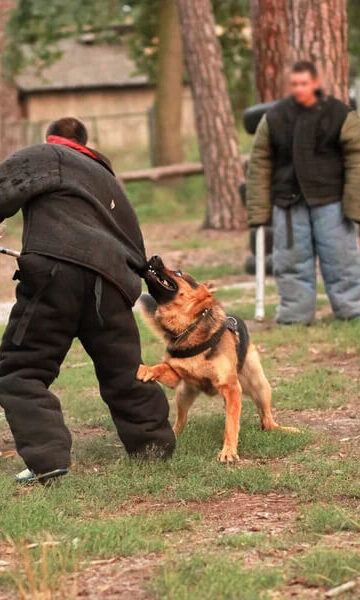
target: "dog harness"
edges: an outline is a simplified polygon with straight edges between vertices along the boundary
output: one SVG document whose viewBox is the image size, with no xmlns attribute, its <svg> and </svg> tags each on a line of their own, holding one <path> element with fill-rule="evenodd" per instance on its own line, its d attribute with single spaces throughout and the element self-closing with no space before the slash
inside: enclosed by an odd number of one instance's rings
<svg viewBox="0 0 360 600">
<path fill-rule="evenodd" d="M 229 315 L 221 327 L 207 340 L 200 344 L 183 348 L 167 347 L 167 353 L 173 358 L 190 358 L 209 350 L 206 356 L 207 361 L 215 354 L 217 346 L 226 330 L 230 331 L 236 336 L 237 346 L 238 367 L 240 371 L 244 365 L 249 343 L 249 334 L 245 322 L 238 317 Z M 186 330 L 186 336 L 195 329 L 205 315 L 202 313 L 201 317 L 191 327 Z M 184 338 L 184 332 L 178 336 L 177 340 Z M 176 337 L 172 339 L 176 344 Z"/>
</svg>

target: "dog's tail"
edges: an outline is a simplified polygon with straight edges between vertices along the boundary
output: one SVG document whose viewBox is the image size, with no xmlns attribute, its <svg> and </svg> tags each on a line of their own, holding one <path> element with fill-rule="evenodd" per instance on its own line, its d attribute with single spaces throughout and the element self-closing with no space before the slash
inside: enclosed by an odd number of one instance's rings
<svg viewBox="0 0 360 600">
<path fill-rule="evenodd" d="M 155 315 L 157 308 L 157 303 L 151 295 L 147 294 L 142 294 L 139 300 L 142 316 L 143 314 L 144 319 L 149 326 L 155 333 L 163 338 L 163 334 L 161 330 L 157 324 L 155 319 Z"/>
</svg>

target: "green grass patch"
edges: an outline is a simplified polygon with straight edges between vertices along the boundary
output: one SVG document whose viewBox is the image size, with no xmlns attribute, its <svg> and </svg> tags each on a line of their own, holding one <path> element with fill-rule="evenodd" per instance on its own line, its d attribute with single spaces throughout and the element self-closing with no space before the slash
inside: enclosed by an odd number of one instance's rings
<svg viewBox="0 0 360 600">
<path fill-rule="evenodd" d="M 305 508 L 302 514 L 301 529 L 319 534 L 326 534 L 341 531 L 360 531 L 360 512 L 347 509 L 345 509 L 335 504 L 326 505 L 322 504 L 317 504 Z"/>
<path fill-rule="evenodd" d="M 305 410 L 313 408 L 324 410 L 340 406 L 346 402 L 345 395 L 355 392 L 356 384 L 348 375 L 329 368 L 317 369 L 311 368 L 295 377 L 282 382 L 274 389 L 274 402 L 279 409 Z"/>
<path fill-rule="evenodd" d="M 265 600 L 272 597 L 270 591 L 281 583 L 282 577 L 278 571 L 258 568 L 251 570 L 245 570 L 240 561 L 231 561 L 224 558 L 197 555 L 193 555 L 190 559 L 177 563 L 173 562 L 165 565 L 153 580 L 150 589 L 155 598 L 161 600 L 189 600 L 195 597 L 199 600 L 233 600 L 237 599 L 246 600 Z"/>
<path fill-rule="evenodd" d="M 114 556 L 127 556 L 137 554 L 162 551 L 167 544 L 163 534 L 189 529 L 201 518 L 196 513 L 192 514 L 185 510 L 171 510 L 160 513 L 145 513 L 132 517 L 123 517 L 110 519 L 94 520 L 70 524 L 69 529 L 70 537 L 75 536 L 78 540 L 77 545 L 82 556 L 86 556 L 106 558 Z"/>
<path fill-rule="evenodd" d="M 195 176 L 181 179 L 171 185 L 160 184 L 147 181 L 138 182 L 127 184 L 126 189 L 129 198 L 139 218 L 140 224 L 153 223 L 172 223 L 175 221 L 200 219 L 204 218 L 205 211 L 206 193 L 205 181 L 203 176 Z"/>
<path fill-rule="evenodd" d="M 167 535 L 191 528 L 200 519 L 199 515 L 185 510 L 170 511 L 162 513 L 144 513 L 131 517 L 120 517 L 97 520 L 92 519 L 68 520 L 63 516 L 57 524 L 52 523 L 51 531 L 27 533 L 26 541 L 31 540 L 30 548 L 19 540 L 14 542 L 18 564 L 16 569 L 7 573 L 7 583 L 13 583 L 20 590 L 30 593 L 57 589 L 59 577 L 87 565 L 92 558 L 123 557 L 152 552 L 161 552 L 167 547 Z"/>
<path fill-rule="evenodd" d="M 360 553 L 355 551 L 331 549 L 323 547 L 318 547 L 299 559 L 293 559 L 293 575 L 301 581 L 310 586 L 325 587 L 327 588 L 339 585 L 360 575 Z"/>
<path fill-rule="evenodd" d="M 293 457 L 292 464 L 288 464 L 284 470 L 277 474 L 277 484 L 280 489 L 284 489 L 296 493 L 302 500 L 309 501 L 316 501 L 320 500 L 329 501 L 339 497 L 348 498 L 360 498 L 360 465 L 358 460 L 349 458 L 336 459 L 325 456 L 319 458 L 310 452 L 308 453 L 300 453 Z"/>
<path fill-rule="evenodd" d="M 267 536 L 261 533 L 244 533 L 242 534 L 227 535 L 222 537 L 218 540 L 218 545 L 227 547 L 228 548 L 233 548 L 246 550 L 251 549 L 258 549 L 263 547 L 268 544 Z"/>
<path fill-rule="evenodd" d="M 209 279 L 215 279 L 226 276 L 233 275 L 237 275 L 243 273 L 243 266 L 240 264 L 237 266 L 225 263 L 226 264 L 210 265 L 204 265 L 195 267 L 189 267 L 187 270 L 198 282 L 205 281 Z"/>
</svg>

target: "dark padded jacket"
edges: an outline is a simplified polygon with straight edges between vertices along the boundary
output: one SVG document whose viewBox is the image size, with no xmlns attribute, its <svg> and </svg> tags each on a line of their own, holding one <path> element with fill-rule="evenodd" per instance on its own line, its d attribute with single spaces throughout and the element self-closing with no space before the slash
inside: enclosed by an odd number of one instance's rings
<svg viewBox="0 0 360 600">
<path fill-rule="evenodd" d="M 358 192 L 360 181 L 360 121 L 355 112 L 350 112 L 349 107 L 342 102 L 330 96 L 322 96 L 317 104 L 309 109 L 299 106 L 291 97 L 281 101 L 265 115 L 260 123 L 256 134 L 249 167 L 247 194 L 247 205 L 250 225 L 264 224 L 270 220 L 272 204 L 286 207 L 296 203 L 302 196 L 311 207 L 342 201 L 344 214 L 349 218 L 360 221 L 360 198 Z"/>
<path fill-rule="evenodd" d="M 140 273 L 147 267 L 143 240 L 136 215 L 117 180 L 105 162 L 94 159 L 66 146 L 50 144 L 39 144 L 16 152 L 0 164 L 0 222 L 22 209 L 24 218 L 23 253 L 35 253 L 50 256 L 78 264 L 96 271 L 118 287 L 129 304 L 133 305 L 141 291 Z"/>
</svg>

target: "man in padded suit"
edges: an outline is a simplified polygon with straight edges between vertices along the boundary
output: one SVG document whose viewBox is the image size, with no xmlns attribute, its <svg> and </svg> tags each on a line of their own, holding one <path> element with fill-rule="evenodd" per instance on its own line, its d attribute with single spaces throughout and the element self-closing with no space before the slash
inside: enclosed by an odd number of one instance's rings
<svg viewBox="0 0 360 600">
<path fill-rule="evenodd" d="M 28 467 L 17 479 L 43 482 L 68 471 L 70 465 L 71 435 L 64 422 L 58 398 L 49 390 L 74 339 L 78 337 L 94 363 L 102 398 L 108 405 L 120 438 L 129 454 L 171 456 L 175 446 L 175 439 L 168 420 L 168 405 L 165 395 L 157 384 L 147 384 L 135 379 L 141 358 L 139 334 L 131 309 L 141 291 L 141 275 L 147 266 L 143 240 L 136 216 L 115 176 L 107 159 L 87 146 L 87 130 L 81 122 L 73 118 L 65 118 L 52 123 L 47 132 L 47 143 L 28 147 L 8 157 L 0 166 L 0 222 L 22 209 L 24 220 L 23 247 L 14 278 L 19 280 L 16 292 L 16 301 L 3 337 L 0 352 L 0 401 L 13 434 L 18 452 Z"/>
</svg>

